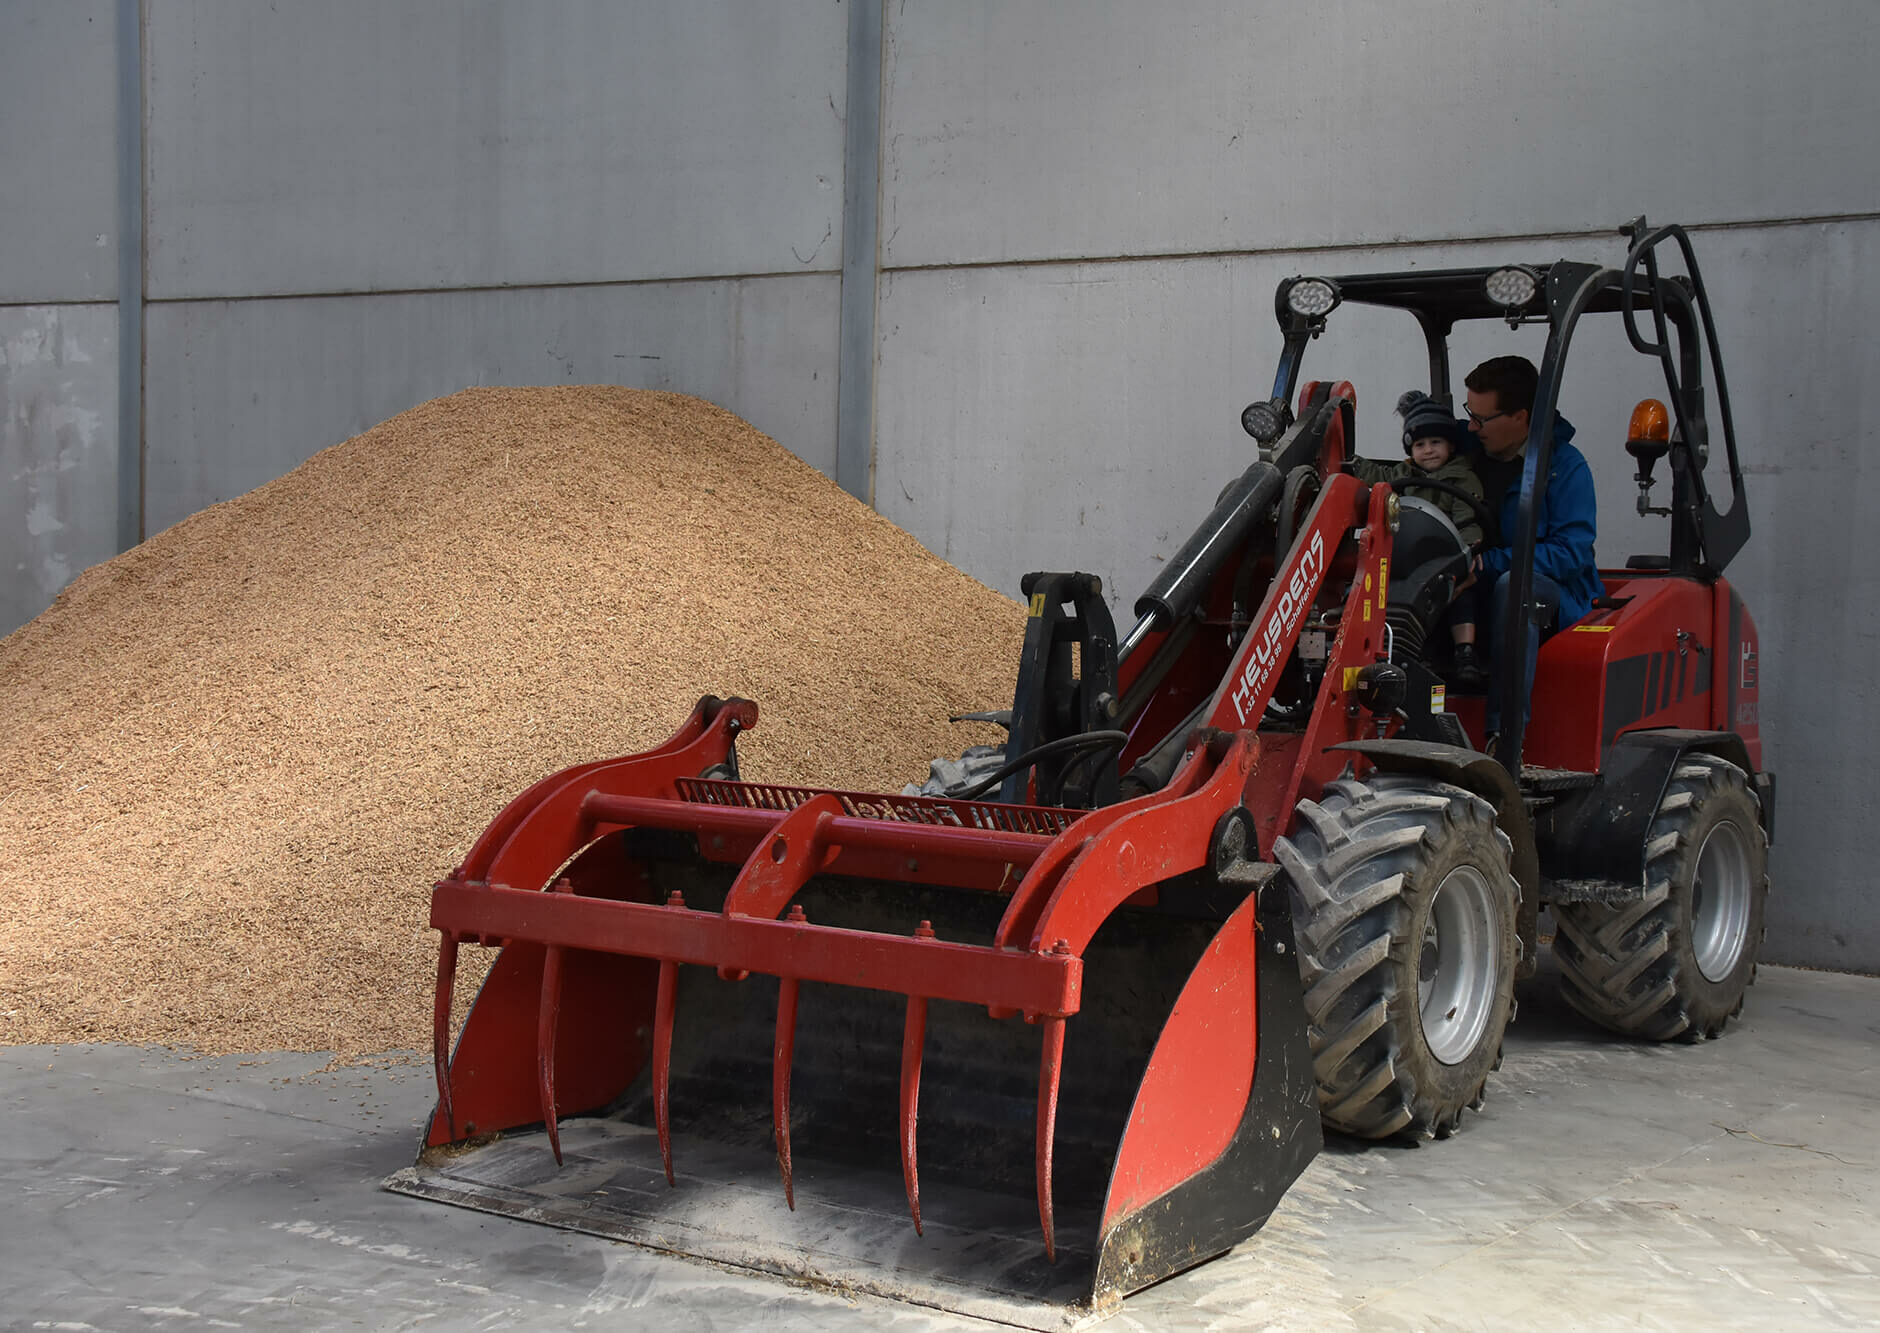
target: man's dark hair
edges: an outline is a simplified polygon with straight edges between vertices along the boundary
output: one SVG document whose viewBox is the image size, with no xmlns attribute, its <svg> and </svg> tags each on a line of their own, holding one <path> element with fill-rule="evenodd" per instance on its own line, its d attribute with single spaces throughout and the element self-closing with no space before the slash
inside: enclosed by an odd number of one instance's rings
<svg viewBox="0 0 1880 1333">
<path fill-rule="evenodd" d="M 1470 392 L 1495 394 L 1497 410 L 1504 412 L 1532 411 L 1538 380 L 1537 368 L 1526 357 L 1514 355 L 1493 358 L 1478 365 L 1465 377 L 1465 386 Z"/>
</svg>

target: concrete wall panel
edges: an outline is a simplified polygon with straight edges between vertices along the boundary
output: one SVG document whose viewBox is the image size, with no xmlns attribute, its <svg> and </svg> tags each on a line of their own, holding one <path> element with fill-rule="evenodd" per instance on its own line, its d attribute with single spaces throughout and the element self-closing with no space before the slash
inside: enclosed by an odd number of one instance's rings
<svg viewBox="0 0 1880 1333">
<path fill-rule="evenodd" d="M 107 0 L 72 0 L 51 5 L 14 0 L 0 15 L 0 220 L 0 303 L 59 303 L 114 298 L 116 278 L 116 206 L 114 6 Z"/>
<path fill-rule="evenodd" d="M 821 470 L 834 468 L 838 281 L 832 274 L 739 281 L 169 304 L 150 308 L 147 529 L 154 533 L 205 507 L 272 480 L 313 454 L 420 402 L 475 384 L 610 383 L 696 394 L 739 413 Z"/>
<path fill-rule="evenodd" d="M 0 636 L 38 615 L 79 571 L 115 553 L 116 480 L 116 309 L 90 306 L 0 307 L 0 496 Z"/>
<path fill-rule="evenodd" d="M 1269 392 L 1280 340 L 1271 314 L 1273 286 L 1282 275 L 1563 257 L 1618 258 L 1618 244 L 1600 240 L 1119 263 L 1067 264 L 891 274 L 884 284 L 876 503 L 946 558 L 1012 596 L 1027 569 L 1087 569 L 1103 574 L 1123 620 L 1136 595 L 1205 513 L 1220 485 L 1254 456 L 1237 420 L 1242 405 Z M 1782 775 L 1782 818 L 1769 942 L 1771 960 L 1868 969 L 1880 966 L 1880 924 L 1864 896 L 1863 851 L 1855 840 L 1871 735 L 1880 734 L 1880 689 L 1867 680 L 1880 614 L 1880 585 L 1861 543 L 1880 522 L 1880 466 L 1862 458 L 1863 431 L 1880 379 L 1880 352 L 1864 332 L 1866 313 L 1880 307 L 1880 223 L 1853 223 L 1731 231 L 1700 236 L 1730 376 L 1757 532 L 1731 572 L 1758 620 L 1763 642 L 1767 762 Z M 1597 475 L 1603 562 L 1664 548 L 1663 520 L 1639 518 L 1624 439 L 1632 404 L 1659 391 L 1655 367 L 1629 350 L 1616 321 L 1588 321 L 1570 357 L 1562 404 Z M 1354 380 L 1360 445 L 1371 456 L 1400 456 L 1394 397 L 1428 381 L 1420 336 L 1407 316 L 1347 307 L 1307 356 L 1307 376 Z M 1456 379 L 1478 360 L 1510 350 L 1539 357 L 1541 330 L 1467 329 L 1452 342 Z"/>
<path fill-rule="evenodd" d="M 240 0 L 154 6 L 149 13 L 149 286 L 153 298 L 439 288 L 834 270 L 840 263 L 846 13 L 835 0 L 798 0 L 754 6 L 734 0 L 566 0 L 530 5 L 423 0 L 260 6 Z"/>
<path fill-rule="evenodd" d="M 1113 257 L 1534 234 L 1611 227 L 1642 210 L 1680 220 L 1787 219 L 1874 210 L 1871 128 L 1880 118 L 1880 88 L 1869 68 L 1880 39 L 1880 9 L 1867 0 L 1674 0 L 1648 5 L 1602 0 L 1549 5 L 1357 0 L 1286 6 L 1195 0 L 1177 5 L 1103 5 L 975 3 L 898 6 L 890 10 L 882 236 L 887 263 L 900 266 L 1067 256 Z"/>
</svg>

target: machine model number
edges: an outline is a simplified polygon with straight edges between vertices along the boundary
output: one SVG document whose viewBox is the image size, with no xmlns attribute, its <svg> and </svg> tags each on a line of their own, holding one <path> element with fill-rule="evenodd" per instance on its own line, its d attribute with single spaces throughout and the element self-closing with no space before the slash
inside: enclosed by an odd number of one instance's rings
<svg viewBox="0 0 1880 1333">
<path fill-rule="evenodd" d="M 1315 529 L 1274 609 L 1258 630 L 1252 652 L 1231 696 L 1239 719 L 1243 726 L 1283 657 L 1281 647 L 1298 623 L 1311 599 L 1311 593 L 1325 569 L 1324 541 L 1322 533 Z"/>
</svg>

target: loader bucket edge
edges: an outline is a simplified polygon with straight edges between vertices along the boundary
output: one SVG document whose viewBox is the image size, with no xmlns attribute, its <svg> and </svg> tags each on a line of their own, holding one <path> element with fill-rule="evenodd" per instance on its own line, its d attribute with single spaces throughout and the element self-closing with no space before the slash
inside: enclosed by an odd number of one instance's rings
<svg viewBox="0 0 1880 1333">
<path fill-rule="evenodd" d="M 1188 982 L 1153 1057 L 1122 1145 L 1104 1212 L 1091 1298 L 1094 1309 L 1110 1308 L 1132 1292 L 1224 1252 L 1256 1233 L 1323 1146 L 1289 899 L 1282 885 L 1271 884 L 1246 900 L 1223 927 Z M 1138 1205 L 1129 1201 L 1128 1190 L 1138 1155 L 1166 1153 L 1161 1124 L 1138 1118 L 1155 1080 L 1194 1076 L 1194 1069 L 1165 1069 L 1165 1056 L 1180 1044 L 1184 1005 L 1199 992 L 1200 1019 L 1191 1008 L 1189 1022 L 1208 1023 L 1216 1008 L 1211 991 L 1236 962 L 1234 947 L 1252 943 L 1256 1056 L 1243 1110 L 1220 1154 L 1153 1199 Z"/>
</svg>

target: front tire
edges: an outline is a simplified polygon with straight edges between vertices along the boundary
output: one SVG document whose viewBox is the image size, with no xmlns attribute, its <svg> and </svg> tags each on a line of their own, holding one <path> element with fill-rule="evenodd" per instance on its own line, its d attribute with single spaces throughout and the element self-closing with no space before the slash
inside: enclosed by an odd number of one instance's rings
<svg viewBox="0 0 1880 1333">
<path fill-rule="evenodd" d="M 1513 1011 L 1513 984 L 1518 948 L 1514 919 L 1520 894 L 1510 871 L 1512 848 L 1488 801 L 1461 788 L 1418 776 L 1379 773 L 1364 782 L 1346 778 L 1327 784 L 1318 801 L 1300 801 L 1294 832 L 1276 841 L 1275 854 L 1291 888 L 1321 1116 L 1333 1128 L 1363 1138 L 1447 1136 L 1458 1128 L 1464 1107 L 1479 1108 Z"/>
<path fill-rule="evenodd" d="M 1711 754 L 1689 753 L 1680 757 L 1646 838 L 1646 893 L 1640 901 L 1616 907 L 1592 903 L 1559 904 L 1554 907 L 1557 929 L 1553 950 L 1561 969 L 1562 996 L 1581 1014 L 1618 1033 L 1648 1039 L 1693 1041 L 1720 1036 L 1729 1018 L 1740 1012 L 1762 938 L 1767 887 L 1767 849 L 1758 800 L 1743 768 Z"/>
</svg>

